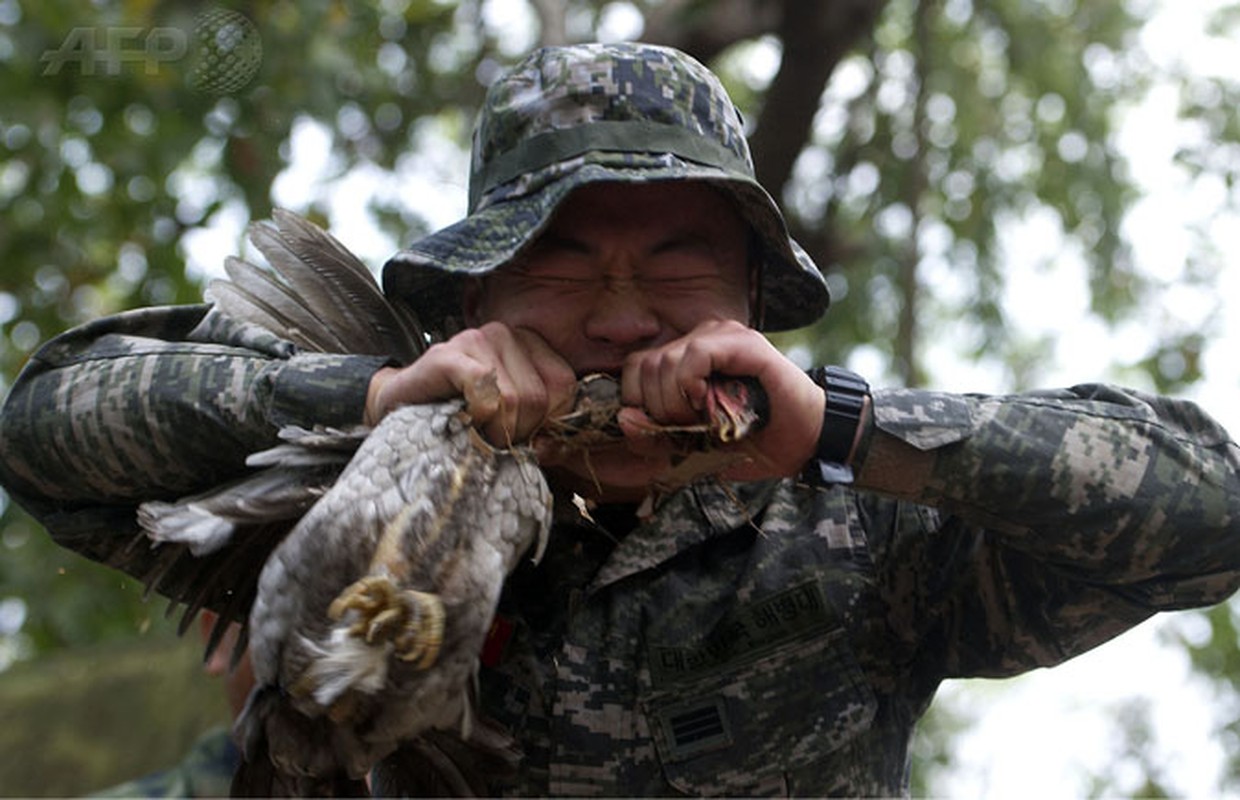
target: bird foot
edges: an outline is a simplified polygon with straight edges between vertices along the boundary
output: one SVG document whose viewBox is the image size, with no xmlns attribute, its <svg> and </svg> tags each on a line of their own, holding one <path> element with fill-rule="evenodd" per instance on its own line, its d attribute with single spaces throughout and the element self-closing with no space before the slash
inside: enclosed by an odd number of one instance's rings
<svg viewBox="0 0 1240 800">
<path fill-rule="evenodd" d="M 442 601 L 435 594 L 399 588 L 386 576 L 368 576 L 349 586 L 333 602 L 327 611 L 333 620 L 340 620 L 351 611 L 356 618 L 349 628 L 349 634 L 372 645 L 390 642 L 397 657 L 405 661 L 415 662 L 418 669 L 428 669 L 436 660 L 443 642 L 444 612 Z"/>
</svg>

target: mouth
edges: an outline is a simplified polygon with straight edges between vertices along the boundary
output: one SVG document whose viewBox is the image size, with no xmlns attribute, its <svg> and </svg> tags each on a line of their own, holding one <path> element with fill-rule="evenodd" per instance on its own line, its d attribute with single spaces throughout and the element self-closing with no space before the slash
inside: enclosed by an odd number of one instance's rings
<svg viewBox="0 0 1240 800">
<path fill-rule="evenodd" d="M 649 424 L 649 433 L 666 437 L 681 444 L 686 452 L 709 449 L 715 445 L 737 443 L 763 427 L 769 416 L 769 402 L 760 384 L 754 379 L 717 376 L 711 380 L 705 417 L 697 424 L 681 425 Z M 617 419 L 622 407 L 620 381 L 608 372 L 590 372 L 579 379 L 573 411 L 551 421 L 546 432 L 562 441 L 584 449 L 616 443 L 625 437 Z"/>
<path fill-rule="evenodd" d="M 610 373 L 590 370 L 583 373 L 577 384 L 576 396 L 572 410 L 558 417 L 548 420 L 542 432 L 545 436 L 578 449 L 588 449 L 622 441 L 623 436 L 616 419 L 621 406 L 619 379 Z"/>
</svg>

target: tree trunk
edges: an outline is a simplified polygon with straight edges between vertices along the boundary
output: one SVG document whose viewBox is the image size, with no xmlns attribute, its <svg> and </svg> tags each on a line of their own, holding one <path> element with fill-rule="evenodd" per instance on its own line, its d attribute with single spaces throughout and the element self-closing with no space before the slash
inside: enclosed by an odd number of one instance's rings
<svg viewBox="0 0 1240 800">
<path fill-rule="evenodd" d="M 863 38 L 870 35 L 886 0 L 834 0 L 830 2 L 812 2 L 808 0 L 783 0 L 781 20 L 775 33 L 783 43 L 783 56 L 779 69 L 768 90 L 751 144 L 758 178 L 769 189 L 778 192 L 789 180 L 796 160 L 811 134 L 813 120 L 819 108 L 821 95 L 834 68 Z"/>
</svg>

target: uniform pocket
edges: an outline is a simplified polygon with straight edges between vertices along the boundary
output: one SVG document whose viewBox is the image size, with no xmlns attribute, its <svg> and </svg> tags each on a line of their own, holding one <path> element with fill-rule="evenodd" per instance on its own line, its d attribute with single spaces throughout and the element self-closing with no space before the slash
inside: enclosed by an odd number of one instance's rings
<svg viewBox="0 0 1240 800">
<path fill-rule="evenodd" d="M 788 642 L 757 659 L 648 690 L 640 704 L 648 720 L 665 777 L 672 787 L 687 794 L 760 795 L 787 794 L 785 774 L 822 758 L 866 728 L 875 716 L 876 701 L 851 651 L 843 630 L 836 628 L 809 638 Z"/>
</svg>

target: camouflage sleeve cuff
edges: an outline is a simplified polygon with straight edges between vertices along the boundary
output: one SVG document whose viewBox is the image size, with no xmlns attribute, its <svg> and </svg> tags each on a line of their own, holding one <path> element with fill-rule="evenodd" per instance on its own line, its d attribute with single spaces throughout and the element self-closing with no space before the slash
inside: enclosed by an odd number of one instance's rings
<svg viewBox="0 0 1240 800">
<path fill-rule="evenodd" d="M 311 427 L 315 425 L 344 426 L 362 423 L 370 379 L 378 369 L 390 363 L 386 357 L 313 353 L 300 353 L 273 366 L 260 391 L 266 393 L 264 408 L 268 421 L 277 428 L 289 425 Z"/>
<path fill-rule="evenodd" d="M 309 428 L 315 425 L 338 426 L 358 424 L 363 421 L 367 391 L 371 377 L 381 367 L 394 362 L 383 356 L 338 354 L 301 351 L 291 343 L 256 325 L 235 320 L 212 308 L 204 313 L 199 324 L 187 335 L 189 340 L 215 346 L 237 347 L 237 352 L 261 354 L 272 360 L 258 375 L 254 390 L 265 420 L 275 430 L 290 424 Z"/>
<path fill-rule="evenodd" d="M 966 396 L 918 390 L 885 389 L 872 391 L 873 419 L 876 428 L 920 450 L 931 450 L 963 440 L 969 435 L 973 427 L 972 408 Z"/>
</svg>

